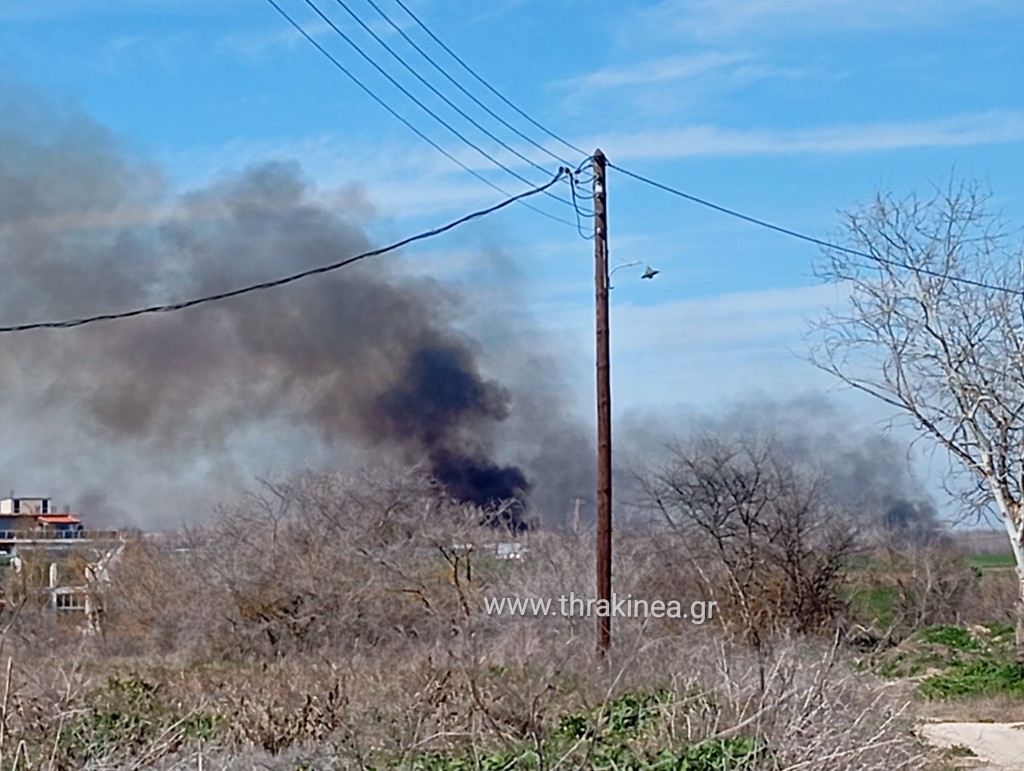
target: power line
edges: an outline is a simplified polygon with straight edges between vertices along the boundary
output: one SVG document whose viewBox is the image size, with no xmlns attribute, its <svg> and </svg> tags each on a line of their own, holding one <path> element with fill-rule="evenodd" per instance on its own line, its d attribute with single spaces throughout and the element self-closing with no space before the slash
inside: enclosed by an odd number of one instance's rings
<svg viewBox="0 0 1024 771">
<path fill-rule="evenodd" d="M 590 212 L 589 215 L 582 215 L 578 201 L 580 197 L 576 187 L 579 183 L 578 176 L 580 170 L 578 167 L 577 170 L 569 172 L 570 189 L 573 199 L 574 207 L 576 211 L 577 227 L 578 234 L 585 240 L 593 240 L 593 234 L 588 234 L 583 231 L 582 220 L 582 216 L 594 216 L 594 212 Z M 590 195 L 591 199 L 595 201 L 595 212 L 596 210 L 596 195 Z"/>
<path fill-rule="evenodd" d="M 509 107 L 535 127 L 576 153 L 590 157 L 588 153 L 562 138 L 532 118 L 493 87 L 428 28 L 408 7 L 402 0 L 394 0 L 432 40 L 437 44 L 455 61 L 474 78 Z"/>
<path fill-rule="evenodd" d="M 385 21 L 398 34 L 448 81 L 475 104 L 503 126 L 531 145 L 555 160 L 567 166 L 572 165 L 569 161 L 554 153 L 546 147 L 535 141 L 500 116 L 468 90 L 423 49 L 395 22 L 386 14 L 374 0 L 365 0 Z"/>
<path fill-rule="evenodd" d="M 266 0 L 272 7 L 294 28 L 341 72 L 381 107 L 416 135 L 453 163 L 477 179 L 504 196 L 510 196 L 510 193 L 465 164 L 421 131 L 389 105 L 360 80 L 334 56 L 322 46 L 291 16 L 274 0 Z M 542 210 L 524 202 L 522 205 L 543 216 L 571 227 L 576 227 L 575 223 Z"/>
<path fill-rule="evenodd" d="M 68 320 L 28 323 L 0 327 L 0 333 L 10 333 L 44 328 L 59 329 L 78 327 L 101 321 L 115 320 L 152 314 L 174 312 L 197 306 L 286 285 L 311 276 L 331 272 L 368 258 L 385 254 L 412 243 L 440 235 L 472 220 L 484 217 L 517 202 L 546 191 L 558 182 L 566 174 L 566 169 L 559 169 L 558 173 L 547 183 L 506 199 L 485 209 L 474 211 L 442 226 L 410 236 L 386 246 L 371 250 L 339 261 L 309 269 L 275 279 L 171 304 L 144 307 L 126 311 L 102 314 Z"/>
<path fill-rule="evenodd" d="M 357 15 L 344 0 L 336 0 L 337 4 L 365 31 L 421 83 L 464 119 L 506 150 L 525 163 L 548 175 L 550 171 L 532 160 L 502 140 L 479 123 L 442 93 L 419 73 Z"/>
<path fill-rule="evenodd" d="M 635 173 L 609 162 L 608 166 L 632 178 L 661 190 L 735 218 L 827 249 L 870 260 L 877 263 L 900 268 L 925 275 L 979 288 L 1024 296 L 1024 290 L 1020 290 L 988 283 L 968 278 L 955 276 L 926 268 L 912 266 L 906 263 L 837 244 L 759 219 L 711 202 Z"/>
<path fill-rule="evenodd" d="M 468 138 L 440 116 L 400 83 L 368 54 L 311 0 L 303 1 L 343 40 L 361 57 L 368 63 L 382 76 L 423 111 L 463 142 L 493 164 L 525 184 L 532 185 L 531 181 L 503 164 L 492 155 Z M 571 206 L 570 202 L 557 199 Z"/>
<path fill-rule="evenodd" d="M 546 175 L 550 175 L 550 170 L 537 163 L 504 141 L 473 118 L 427 80 L 355 13 L 344 0 L 336 0 L 337 4 L 370 36 L 417 80 L 465 120 L 518 159 Z M 574 207 L 578 220 L 580 211 L 575 201 L 570 202 L 548 191 L 547 196 L 562 203 Z M 507 172 L 514 175 L 522 181 L 526 180 L 498 161 L 475 146 L 471 145 Z"/>
</svg>

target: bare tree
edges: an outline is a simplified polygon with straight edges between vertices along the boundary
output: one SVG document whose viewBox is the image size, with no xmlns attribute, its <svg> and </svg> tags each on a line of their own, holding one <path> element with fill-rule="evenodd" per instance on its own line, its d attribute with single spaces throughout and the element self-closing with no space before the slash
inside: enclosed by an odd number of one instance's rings
<svg viewBox="0 0 1024 771">
<path fill-rule="evenodd" d="M 949 539 L 906 539 L 899 533 L 882 536 L 871 552 L 870 568 L 857 575 L 856 588 L 865 591 L 865 600 L 879 589 L 891 592 L 891 601 L 884 610 L 865 606 L 860 610 L 870 627 L 861 629 L 867 634 L 862 641 L 874 640 L 875 644 L 895 645 L 915 631 L 931 625 L 969 623 L 979 619 L 971 616 L 978 605 L 981 575 L 970 563 L 968 557 Z M 996 618 L 981 618 L 988 623 Z"/>
<path fill-rule="evenodd" d="M 756 647 L 776 633 L 810 634 L 830 629 L 841 609 L 839 591 L 842 580 L 842 561 L 855 544 L 851 518 L 827 496 L 815 470 L 802 468 L 784 459 L 770 438 L 750 436 L 735 438 L 705 433 L 686 444 L 673 446 L 670 462 L 646 482 L 648 497 L 676 533 L 683 535 L 683 547 L 721 608 L 720 618 L 742 638 Z"/>
<path fill-rule="evenodd" d="M 468 614 L 484 581 L 474 567 L 494 529 L 481 524 L 491 512 L 453 501 L 426 475 L 417 469 L 377 468 L 353 474 L 324 471 L 266 480 L 234 501 L 219 506 L 209 524 L 191 529 L 183 541 L 188 546 L 180 551 L 134 543 L 114 572 L 106 599 L 109 611 L 105 641 L 109 650 L 137 652 L 173 650 L 213 658 L 255 657 L 267 658 L 390 643 L 400 646 L 415 640 L 449 639 Z"/>
<path fill-rule="evenodd" d="M 428 477 L 415 469 L 401 474 L 381 469 L 352 476 L 334 472 L 311 472 L 280 480 L 267 480 L 236 503 L 220 507 L 210 529 L 206 565 L 209 583 L 230 598 L 229 620 L 237 646 L 246 641 L 254 650 L 282 655 L 292 650 L 307 652 L 328 645 L 383 642 L 389 639 L 412 639 L 426 633 L 426 626 L 445 627 L 459 616 L 470 561 L 458 549 L 482 534 L 480 511 L 448 500 Z"/>
<path fill-rule="evenodd" d="M 913 196 L 900 200 L 888 194 L 878 195 L 871 205 L 845 214 L 843 224 L 850 248 L 867 256 L 861 257 L 837 250 L 828 251 L 825 275 L 849 291 L 848 307 L 830 312 L 818 323 L 810 361 L 847 384 L 890 405 L 921 434 L 949 452 L 953 472 L 964 472 L 972 479 L 962 499 L 978 511 L 994 506 L 1003 520 L 1018 567 L 1020 594 L 1017 616 L 1017 645 L 1024 656 L 1024 518 L 1024 253 L 1003 234 L 1001 222 L 988 210 L 990 196 L 974 184 L 952 183 L 929 199 Z"/>
</svg>

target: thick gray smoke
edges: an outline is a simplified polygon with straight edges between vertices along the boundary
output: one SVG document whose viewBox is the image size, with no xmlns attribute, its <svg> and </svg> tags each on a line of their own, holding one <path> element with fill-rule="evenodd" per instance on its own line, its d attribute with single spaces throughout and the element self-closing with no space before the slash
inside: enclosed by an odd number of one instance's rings
<svg viewBox="0 0 1024 771">
<path fill-rule="evenodd" d="M 912 471 L 912 460 L 907 443 L 898 441 L 879 427 L 858 426 L 854 415 L 821 396 L 800 398 L 789 402 L 751 404 L 747 409 L 738 409 L 731 418 L 752 421 L 755 412 L 765 421 L 776 425 L 779 447 L 792 457 L 817 466 L 824 472 L 825 482 L 834 495 L 860 514 L 869 529 L 878 529 L 900 540 L 926 541 L 936 536 L 941 529 L 936 506 Z"/>
<path fill-rule="evenodd" d="M 681 438 L 695 431 L 709 431 L 735 435 L 751 432 L 772 436 L 775 445 L 784 456 L 819 471 L 831 494 L 860 516 L 865 529 L 884 532 L 898 540 L 927 541 L 938 536 L 942 528 L 934 502 L 914 475 L 908 445 L 883 432 L 881 428 L 862 424 L 856 415 L 820 395 L 808 394 L 789 400 L 756 398 L 737 404 L 713 417 L 705 416 L 679 420 L 676 433 Z M 665 436 L 665 419 L 635 418 L 628 435 L 648 437 L 648 447 L 652 437 Z"/>
<path fill-rule="evenodd" d="M 927 540 L 941 528 L 934 502 L 925 492 L 912 470 L 912 460 L 907 443 L 898 441 L 879 426 L 858 425 L 856 416 L 822 396 L 805 396 L 791 401 L 753 403 L 738 408 L 725 419 L 734 422 L 773 427 L 781 451 L 802 462 L 818 467 L 824 474 L 824 481 L 834 495 L 860 514 L 868 527 L 880 529 L 900 538 Z"/>
<path fill-rule="evenodd" d="M 159 495 L 180 494 L 182 508 L 213 502 L 185 494 L 191 486 L 216 496 L 215 478 L 244 484 L 247 471 L 262 471 L 257 460 L 244 456 L 257 446 L 278 465 L 335 462 L 354 446 L 426 464 L 457 498 L 481 504 L 530 493 L 528 471 L 500 460 L 501 431 L 516 402 L 509 390 L 483 374 L 479 345 L 458 331 L 459 297 L 437 282 L 400 275 L 386 256 L 278 289 L 185 310 L 61 331 L 35 331 L 0 336 L 6 469 L 18 479 L 48 486 L 39 493 L 63 494 L 146 524 L 147 510 L 169 512 L 174 502 L 146 499 L 160 477 L 169 483 Z M 5 280 L 0 286 L 0 324 L 69 318 L 219 292 L 344 258 L 372 247 L 357 219 L 368 207 L 355 191 L 328 210 L 294 165 L 272 162 L 175 199 L 168 195 L 158 169 L 126 152 L 112 135 L 83 115 L 62 113 L 21 96 L 0 107 L 0 250 Z M 561 417 L 542 415 L 549 431 Z"/>
</svg>

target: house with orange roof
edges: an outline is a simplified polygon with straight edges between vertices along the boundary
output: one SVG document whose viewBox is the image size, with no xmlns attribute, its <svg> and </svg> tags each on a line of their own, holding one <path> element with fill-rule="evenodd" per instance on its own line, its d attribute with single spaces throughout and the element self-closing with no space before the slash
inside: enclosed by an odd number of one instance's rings
<svg viewBox="0 0 1024 771">
<path fill-rule="evenodd" d="M 50 497 L 17 497 L 13 496 L 0 500 L 0 550 L 16 541 L 57 540 L 82 537 L 84 529 L 80 519 L 68 513 L 55 513 Z"/>
</svg>

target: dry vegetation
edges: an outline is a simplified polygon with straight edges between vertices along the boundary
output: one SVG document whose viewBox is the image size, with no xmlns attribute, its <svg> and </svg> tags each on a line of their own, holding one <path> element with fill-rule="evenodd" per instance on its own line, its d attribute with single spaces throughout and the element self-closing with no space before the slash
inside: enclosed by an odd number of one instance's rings
<svg viewBox="0 0 1024 771">
<path fill-rule="evenodd" d="M 843 638 L 845 620 L 835 564 L 845 550 L 845 536 L 806 481 L 776 466 L 758 520 L 743 520 L 744 540 L 725 536 L 728 518 L 704 538 L 673 524 L 622 533 L 616 546 L 615 591 L 636 597 L 720 601 L 721 618 L 701 625 L 674 619 L 615 619 L 611 665 L 597 669 L 593 657 L 593 618 L 486 616 L 485 597 L 593 596 L 592 533 L 530 533 L 524 560 L 497 559 L 486 546 L 502 533 L 480 525 L 481 512 L 449 502 L 425 477 L 392 469 L 353 477 L 324 472 L 261 485 L 252 495 L 219 510 L 208 526 L 188 533 L 188 550 L 173 551 L 137 542 L 126 548 L 102 594 L 102 632 L 88 637 L 27 601 L 7 606 L 0 660 L 6 669 L 0 730 L 0 769 L 358 769 L 656 769 L 937 769 L 935 754 L 915 738 L 909 690 L 859 669 Z M 781 515 L 795 505 L 806 516 L 783 526 Z M 774 555 L 760 564 L 749 562 L 751 548 Z M 801 594 L 795 606 L 786 587 Z"/>
</svg>

